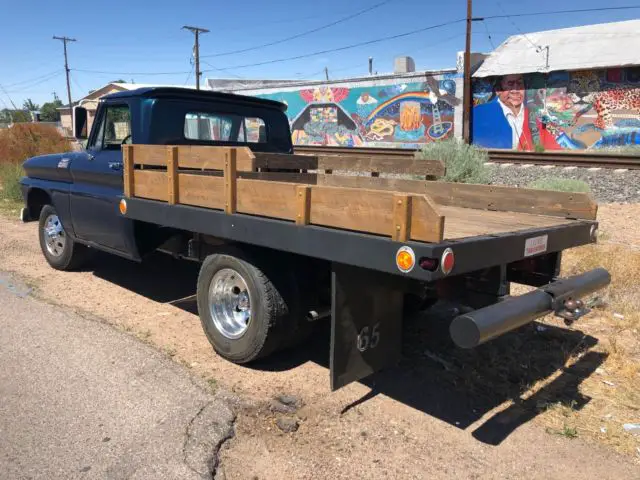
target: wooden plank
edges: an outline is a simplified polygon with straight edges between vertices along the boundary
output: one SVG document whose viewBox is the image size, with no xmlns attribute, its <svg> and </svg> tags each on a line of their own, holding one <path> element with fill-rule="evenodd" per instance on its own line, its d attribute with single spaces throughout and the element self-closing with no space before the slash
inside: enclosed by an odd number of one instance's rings
<svg viewBox="0 0 640 480">
<path fill-rule="evenodd" d="M 211 176 L 183 173 L 178 174 L 179 196 L 179 200 L 181 204 L 191 205 L 216 209 L 223 209 L 225 201 L 224 178 L 217 176 Z"/>
<path fill-rule="evenodd" d="M 312 184 L 316 184 L 317 178 L 317 174 L 292 172 L 243 172 L 237 171 L 237 177 L 240 178 L 275 181 L 293 183 Z"/>
<path fill-rule="evenodd" d="M 255 168 L 267 168 L 291 170 L 300 170 L 317 169 L 317 158 L 314 156 L 276 153 L 264 152 L 255 152 Z"/>
<path fill-rule="evenodd" d="M 133 145 L 122 145 L 124 169 L 123 167 L 123 183 L 124 193 L 125 197 L 133 197 L 135 193 L 134 184 L 134 152 Z"/>
<path fill-rule="evenodd" d="M 411 239 L 435 243 L 442 242 L 444 237 L 446 215 L 442 213 L 440 207 L 427 195 L 413 195 L 411 209 Z"/>
<path fill-rule="evenodd" d="M 135 153 L 134 156 L 134 160 L 136 165 L 165 166 L 167 161 L 165 145 L 151 145 L 137 144 L 132 146 Z"/>
<path fill-rule="evenodd" d="M 179 168 L 195 168 L 205 170 L 224 170 L 225 154 L 231 149 L 236 150 L 236 167 L 237 171 L 255 171 L 255 158 L 253 152 L 247 147 L 228 147 L 210 146 L 186 145 L 184 146 L 179 146 Z"/>
<path fill-rule="evenodd" d="M 224 173 L 225 199 L 225 211 L 228 215 L 236 212 L 237 193 L 237 172 L 236 168 L 237 164 L 237 150 L 230 147 L 225 154 Z"/>
<path fill-rule="evenodd" d="M 407 174 L 425 176 L 429 175 L 434 176 L 443 176 L 445 172 L 445 166 L 442 161 L 392 157 L 357 155 L 323 155 L 317 156 L 318 162 L 318 169 L 384 173 Z"/>
<path fill-rule="evenodd" d="M 485 211 L 451 206 L 440 206 L 440 210 L 446 218 L 444 239 L 457 239 L 485 235 L 501 234 L 536 228 L 552 227 L 571 223 L 574 221 L 557 217 L 536 215 L 518 212 Z"/>
<path fill-rule="evenodd" d="M 394 241 L 405 242 L 410 239 L 411 225 L 411 211 L 412 199 L 411 195 L 405 194 L 393 194 L 393 200 L 394 204 L 393 211 L 393 232 L 392 237 Z"/>
<path fill-rule="evenodd" d="M 171 204 L 175 204 L 179 203 L 179 195 L 178 172 L 178 147 L 174 146 L 166 146 L 168 183 L 168 202 Z"/>
<path fill-rule="evenodd" d="M 134 191 L 136 197 L 145 198 L 155 200 L 167 201 L 168 195 L 167 183 L 168 177 L 166 172 L 154 170 L 134 170 Z"/>
<path fill-rule="evenodd" d="M 310 218 L 310 191 L 311 187 L 304 185 L 299 185 L 296 187 L 297 203 L 297 210 L 296 223 L 300 225 L 305 225 L 309 224 Z"/>
<path fill-rule="evenodd" d="M 437 182 L 424 182 L 425 191 L 437 204 L 487 210 L 519 212 L 560 217 L 595 220 L 597 212 L 597 205 L 590 194 L 544 191 L 503 186 L 464 184 Z"/>
<path fill-rule="evenodd" d="M 338 186 L 349 188 L 360 188 L 402 192 L 428 194 L 437 204 L 484 210 L 510 211 L 569 218 L 585 219 L 592 220 L 596 218 L 597 206 L 590 194 L 543 191 L 491 185 L 457 184 L 453 183 L 357 176 L 317 175 L 317 185 Z"/>
<path fill-rule="evenodd" d="M 265 216 L 295 221 L 297 217 L 296 184 L 289 183 L 244 179 L 237 179 L 237 212 Z"/>
<path fill-rule="evenodd" d="M 318 187 L 311 188 L 310 224 L 320 225 L 358 231 L 365 231 L 377 234 L 392 236 L 392 193 L 369 190 L 362 190 L 333 187 Z"/>
</svg>

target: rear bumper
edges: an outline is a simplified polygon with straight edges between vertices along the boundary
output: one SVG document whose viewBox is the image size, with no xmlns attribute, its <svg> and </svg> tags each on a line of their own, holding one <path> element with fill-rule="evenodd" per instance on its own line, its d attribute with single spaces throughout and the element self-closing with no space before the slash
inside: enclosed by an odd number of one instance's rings
<svg viewBox="0 0 640 480">
<path fill-rule="evenodd" d="M 473 348 L 501 335 L 518 328 L 536 319 L 553 312 L 569 321 L 573 321 L 588 312 L 577 300 L 607 286 L 611 280 L 610 274 L 604 268 L 598 268 L 585 273 L 557 281 L 528 293 L 517 297 L 511 297 L 503 301 L 475 311 L 461 315 L 455 318 L 450 327 L 451 338 L 458 347 L 465 348 Z"/>
</svg>

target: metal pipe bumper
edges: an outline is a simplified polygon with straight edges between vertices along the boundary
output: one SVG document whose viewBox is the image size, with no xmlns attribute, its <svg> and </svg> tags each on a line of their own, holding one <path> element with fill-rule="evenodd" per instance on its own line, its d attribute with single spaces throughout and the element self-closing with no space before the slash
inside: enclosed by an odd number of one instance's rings
<svg viewBox="0 0 640 480">
<path fill-rule="evenodd" d="M 604 268 L 598 268 L 583 274 L 559 280 L 539 289 L 517 297 L 511 297 L 503 301 L 484 308 L 461 315 L 455 318 L 450 327 L 450 334 L 454 343 L 461 348 L 473 348 L 499 336 L 511 331 L 547 314 L 554 312 L 566 319 L 573 321 L 586 313 L 578 299 L 603 288 L 609 284 L 611 280 L 610 274 Z"/>
</svg>

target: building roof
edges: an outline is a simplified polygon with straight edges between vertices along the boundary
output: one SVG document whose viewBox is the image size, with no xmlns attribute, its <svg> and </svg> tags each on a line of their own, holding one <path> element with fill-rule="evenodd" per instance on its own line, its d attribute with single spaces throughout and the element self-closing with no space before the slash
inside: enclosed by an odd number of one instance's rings
<svg viewBox="0 0 640 480">
<path fill-rule="evenodd" d="M 494 51 L 488 57 L 475 73 L 474 77 L 500 76 L 507 74 L 556 71 L 561 70 L 582 70 L 640 65 L 640 20 L 630 20 L 628 21 L 608 23 L 545 31 L 511 36 Z"/>
<path fill-rule="evenodd" d="M 243 89 L 258 88 L 262 88 L 276 85 L 280 85 L 300 82 L 303 80 L 254 79 L 239 79 L 235 78 L 231 79 L 219 78 L 207 78 L 205 82 L 206 87 L 211 90 L 224 91 L 231 91 Z"/>
</svg>

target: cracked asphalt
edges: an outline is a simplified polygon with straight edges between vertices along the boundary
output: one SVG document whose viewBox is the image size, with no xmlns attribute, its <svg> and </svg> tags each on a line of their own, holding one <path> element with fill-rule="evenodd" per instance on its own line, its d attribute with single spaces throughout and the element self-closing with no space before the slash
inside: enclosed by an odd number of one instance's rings
<svg viewBox="0 0 640 480">
<path fill-rule="evenodd" d="M 234 416 L 226 402 L 211 393 L 182 367 L 147 345 L 101 322 L 87 319 L 28 296 L 29 288 L 0 271 L 0 479 L 173 479 L 211 479 L 215 474 L 219 445 L 233 435 Z"/>
</svg>

